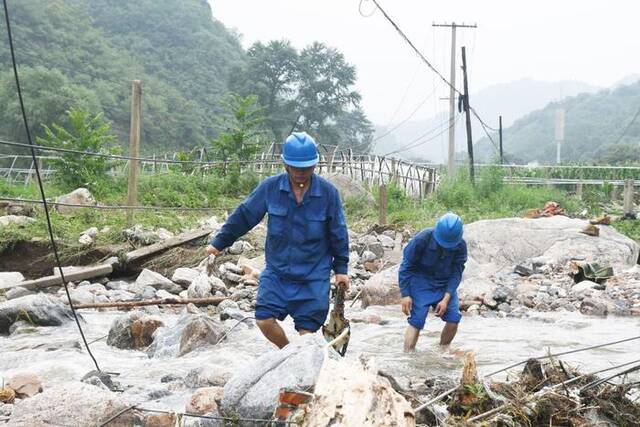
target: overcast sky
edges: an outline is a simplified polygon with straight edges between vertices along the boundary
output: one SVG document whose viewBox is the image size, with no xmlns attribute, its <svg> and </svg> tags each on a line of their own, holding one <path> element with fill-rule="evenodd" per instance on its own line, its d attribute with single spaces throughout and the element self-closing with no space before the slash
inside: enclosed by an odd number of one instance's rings
<svg viewBox="0 0 640 427">
<path fill-rule="evenodd" d="M 629 74 L 640 72 L 640 39 L 637 26 L 640 4 L 637 0 L 540 0 L 534 1 L 478 0 L 378 0 L 381 5 L 439 70 L 448 77 L 451 30 L 447 28 L 432 28 L 432 22 L 477 23 L 478 29 L 458 29 L 458 66 L 460 46 L 466 45 L 469 64 L 471 92 L 488 86 L 529 77 L 541 80 L 577 80 L 601 86 L 609 86 Z M 435 111 L 446 108 L 446 101 L 437 100 L 449 92 L 417 58 L 379 11 L 369 18 L 362 17 L 358 10 L 360 0 L 212 0 L 213 15 L 226 25 L 242 34 L 245 47 L 257 40 L 288 39 L 299 49 L 314 41 L 320 41 L 337 48 L 357 67 L 358 79 L 357 86 L 362 95 L 365 112 L 377 124 L 396 123 L 406 116 L 431 93 L 435 94 L 414 117 L 419 118 L 432 117 Z M 374 7 L 372 0 L 362 0 L 363 13 L 369 13 Z"/>
</svg>

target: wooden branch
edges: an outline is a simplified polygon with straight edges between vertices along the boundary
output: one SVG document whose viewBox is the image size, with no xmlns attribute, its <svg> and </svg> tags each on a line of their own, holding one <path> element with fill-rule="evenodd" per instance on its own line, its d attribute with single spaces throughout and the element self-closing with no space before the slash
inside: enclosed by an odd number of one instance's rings
<svg viewBox="0 0 640 427">
<path fill-rule="evenodd" d="M 144 300 L 124 301 L 116 301 L 100 303 L 81 304 L 73 305 L 77 309 L 102 308 L 130 308 L 143 306 L 164 305 L 184 305 L 188 304 L 201 305 L 217 305 L 223 301 L 232 298 L 222 297 L 210 297 L 208 298 L 201 298 L 181 299 L 177 298 L 157 299 Z"/>
<path fill-rule="evenodd" d="M 72 281 L 80 281 L 97 277 L 108 276 L 113 272 L 113 266 L 109 264 L 95 266 L 84 268 L 81 270 L 64 274 L 65 279 L 69 282 Z M 0 289 L 8 289 L 16 287 L 22 287 L 28 289 L 40 289 L 58 285 L 62 285 L 62 279 L 60 275 L 48 276 L 33 280 L 30 280 L 17 283 L 8 284 L 0 286 Z"/>
<path fill-rule="evenodd" d="M 140 248 L 126 254 L 124 259 L 126 263 L 131 263 L 156 253 L 206 236 L 213 231 L 211 228 L 199 229 L 201 230 L 190 231 L 154 244 Z"/>
</svg>

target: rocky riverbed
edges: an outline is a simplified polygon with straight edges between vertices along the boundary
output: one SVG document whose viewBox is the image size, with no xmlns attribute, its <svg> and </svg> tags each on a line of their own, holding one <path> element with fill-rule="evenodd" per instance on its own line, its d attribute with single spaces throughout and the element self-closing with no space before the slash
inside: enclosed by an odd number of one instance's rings
<svg viewBox="0 0 640 427">
<path fill-rule="evenodd" d="M 73 304 L 89 304 L 147 299 L 229 298 L 220 304 L 201 307 L 145 307 L 129 312 L 80 310 L 83 328 L 102 371 L 119 373 L 108 378 L 90 373 L 94 368 L 81 343 L 63 289 L 49 288 L 43 294 L 14 286 L 0 298 L 0 302 L 0 373 L 9 387 L 28 388 L 29 394 L 17 394 L 0 407 L 0 420 L 12 425 L 97 425 L 127 405 L 204 414 L 231 414 L 241 406 L 243 416 L 262 417 L 274 409 L 263 402 L 277 403 L 277 389 L 237 390 L 247 372 L 281 380 L 278 386 L 310 387 L 323 359 L 317 352 L 303 353 L 315 343 L 303 341 L 286 356 L 299 357 L 285 372 L 264 368 L 277 362 L 259 359 L 277 353 L 261 336 L 252 319 L 260 271 L 263 267 L 264 229 L 259 227 L 212 264 L 178 265 L 164 275 L 145 268 L 136 277 L 98 278 L 69 285 Z M 640 331 L 640 270 L 637 266 L 639 245 L 604 225 L 598 237 L 582 234 L 586 221 L 559 217 L 530 220 L 516 219 L 481 221 L 465 226 L 470 258 L 460 291 L 464 317 L 454 348 L 443 352 L 435 344 L 441 323 L 431 318 L 416 353 L 407 355 L 400 352 L 405 321 L 398 308 L 397 269 L 403 247 L 411 234 L 393 229 L 375 229 L 360 235 L 351 232 L 350 274 L 352 279 L 347 314 L 353 326 L 348 358 L 355 360 L 361 357 L 374 358 L 378 368 L 393 379 L 400 390 L 425 400 L 453 383 L 461 366 L 459 355 L 473 350 L 481 373 L 551 350 L 558 351 L 625 338 Z M 631 359 L 638 342 L 572 355 L 566 360 L 596 369 Z M 614 276 L 601 283 L 571 277 L 576 265 L 595 262 L 613 267 Z M 118 419 L 119 425 L 171 425 L 175 418 L 161 419 L 160 415 L 133 409 Z M 20 273 L 0 272 L 0 282 L 17 284 L 24 279 Z M 261 396 L 264 401 L 232 403 L 224 396 Z M 150 230 L 132 229 L 132 241 L 139 232 L 148 244 Z M 290 321 L 284 323 L 289 336 L 295 335 Z M 215 219 L 207 220 L 208 227 L 220 227 Z"/>
</svg>

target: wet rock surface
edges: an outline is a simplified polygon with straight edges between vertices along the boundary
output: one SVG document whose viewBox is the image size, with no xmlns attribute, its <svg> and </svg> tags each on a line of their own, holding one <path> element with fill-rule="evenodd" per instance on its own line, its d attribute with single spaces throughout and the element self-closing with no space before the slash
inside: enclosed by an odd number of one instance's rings
<svg viewBox="0 0 640 427">
<path fill-rule="evenodd" d="M 8 334 L 10 326 L 15 322 L 19 320 L 25 320 L 34 325 L 45 326 L 59 326 L 73 319 L 73 315 L 71 311 L 67 306 L 63 305 L 59 299 L 52 296 L 40 294 L 16 298 L 0 304 L 0 334 Z"/>
</svg>

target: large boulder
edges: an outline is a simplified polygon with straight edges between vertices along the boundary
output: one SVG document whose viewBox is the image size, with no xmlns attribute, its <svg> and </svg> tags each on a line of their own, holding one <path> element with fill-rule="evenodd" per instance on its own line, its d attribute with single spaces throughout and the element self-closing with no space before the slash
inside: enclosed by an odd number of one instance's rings
<svg viewBox="0 0 640 427">
<path fill-rule="evenodd" d="M 282 349 L 269 352 L 263 355 L 256 360 L 248 363 L 231 378 L 224 388 L 224 394 L 221 407 L 223 413 L 228 416 L 238 415 L 242 417 L 267 419 L 271 417 L 277 404 L 280 389 L 285 387 L 306 390 L 314 386 L 324 360 L 326 342 L 318 334 L 308 334 L 300 337 Z M 328 353 L 334 357 L 339 357 L 331 348 Z"/>
<path fill-rule="evenodd" d="M 10 300 L 0 304 L 0 334 L 8 334 L 10 326 L 15 322 L 19 320 L 25 320 L 35 325 L 42 326 L 59 326 L 66 322 L 73 319 L 73 314 L 70 308 L 62 303 L 59 299 L 45 294 L 34 294 Z"/>
<path fill-rule="evenodd" d="M 54 425 L 79 426 L 101 425 L 119 412 L 130 406 L 118 395 L 102 388 L 80 382 L 72 382 L 52 386 L 41 393 L 31 398 L 17 401 L 15 405 L 8 425 L 19 427 L 28 427 Z M 139 425 L 144 425 L 141 415 L 134 410 L 120 415 L 117 419 L 109 423 L 109 427 Z"/>
<path fill-rule="evenodd" d="M 153 341 L 153 334 L 159 327 L 164 325 L 161 319 L 144 313 L 140 311 L 135 311 L 115 319 L 110 328 L 107 340 L 108 345 L 123 349 L 147 348 Z"/>
<path fill-rule="evenodd" d="M 224 391 L 222 387 L 206 387 L 197 389 L 186 404 L 185 407 L 185 412 L 202 415 L 216 413 L 218 412 L 218 406 L 217 402 L 221 401 L 224 394 Z"/>
<path fill-rule="evenodd" d="M 212 284 L 210 278 L 205 274 L 201 274 L 192 281 L 187 290 L 187 294 L 188 298 L 203 298 L 211 296 Z"/>
<path fill-rule="evenodd" d="M 323 177 L 333 184 L 338 190 L 343 200 L 356 198 L 357 199 L 364 199 L 372 203 L 376 203 L 373 196 L 364 186 L 361 182 L 343 174 L 335 173 Z"/>
<path fill-rule="evenodd" d="M 79 188 L 68 194 L 59 197 L 56 201 L 57 203 L 74 205 L 91 206 L 95 206 L 98 204 L 89 190 L 85 188 Z M 72 213 L 78 207 L 71 206 L 57 205 L 56 208 L 60 213 L 65 214 Z"/>
<path fill-rule="evenodd" d="M 390 305 L 399 304 L 401 298 L 398 280 L 398 275 L 399 265 L 397 265 L 381 271 L 373 275 L 365 284 L 362 289 L 361 300 L 363 308 L 373 305 Z"/>
<path fill-rule="evenodd" d="M 543 256 L 549 264 L 562 265 L 574 258 L 584 259 L 588 262 L 597 262 L 601 265 L 609 265 L 620 268 L 627 268 L 637 263 L 640 247 L 637 243 L 608 226 L 600 226 L 600 237 L 589 236 L 580 232 L 589 224 L 588 221 L 560 216 L 548 217 L 550 218 L 531 219 L 511 218 L 479 221 L 466 225 L 464 229 L 464 237 L 467 243 L 470 258 L 478 264 L 484 273 L 492 273 L 500 270 L 507 266 L 512 267 Z"/>
<path fill-rule="evenodd" d="M 188 286 L 201 274 L 198 270 L 190 268 L 180 267 L 175 270 L 173 274 L 171 279 L 172 281 L 181 285 L 184 287 Z"/>
<path fill-rule="evenodd" d="M 0 227 L 4 227 L 13 226 L 23 227 L 27 225 L 36 221 L 35 219 L 26 216 L 14 215 L 7 215 L 5 216 L 0 216 Z"/>
<path fill-rule="evenodd" d="M 7 383 L 6 386 L 15 391 L 16 397 L 21 398 L 26 398 L 34 396 L 43 390 L 42 384 L 37 376 L 33 374 L 19 374 L 10 378 Z"/>
<path fill-rule="evenodd" d="M 200 312 L 195 307 L 190 309 L 186 308 L 177 320 L 175 324 L 168 325 L 157 330 L 152 344 L 147 351 L 150 357 L 178 357 L 197 349 L 216 344 L 223 338 L 225 331 L 224 326 L 218 321 Z"/>
<path fill-rule="evenodd" d="M 6 286 L 15 285 L 25 280 L 24 276 L 19 272 L 0 272 L 0 287 Z"/>
</svg>

